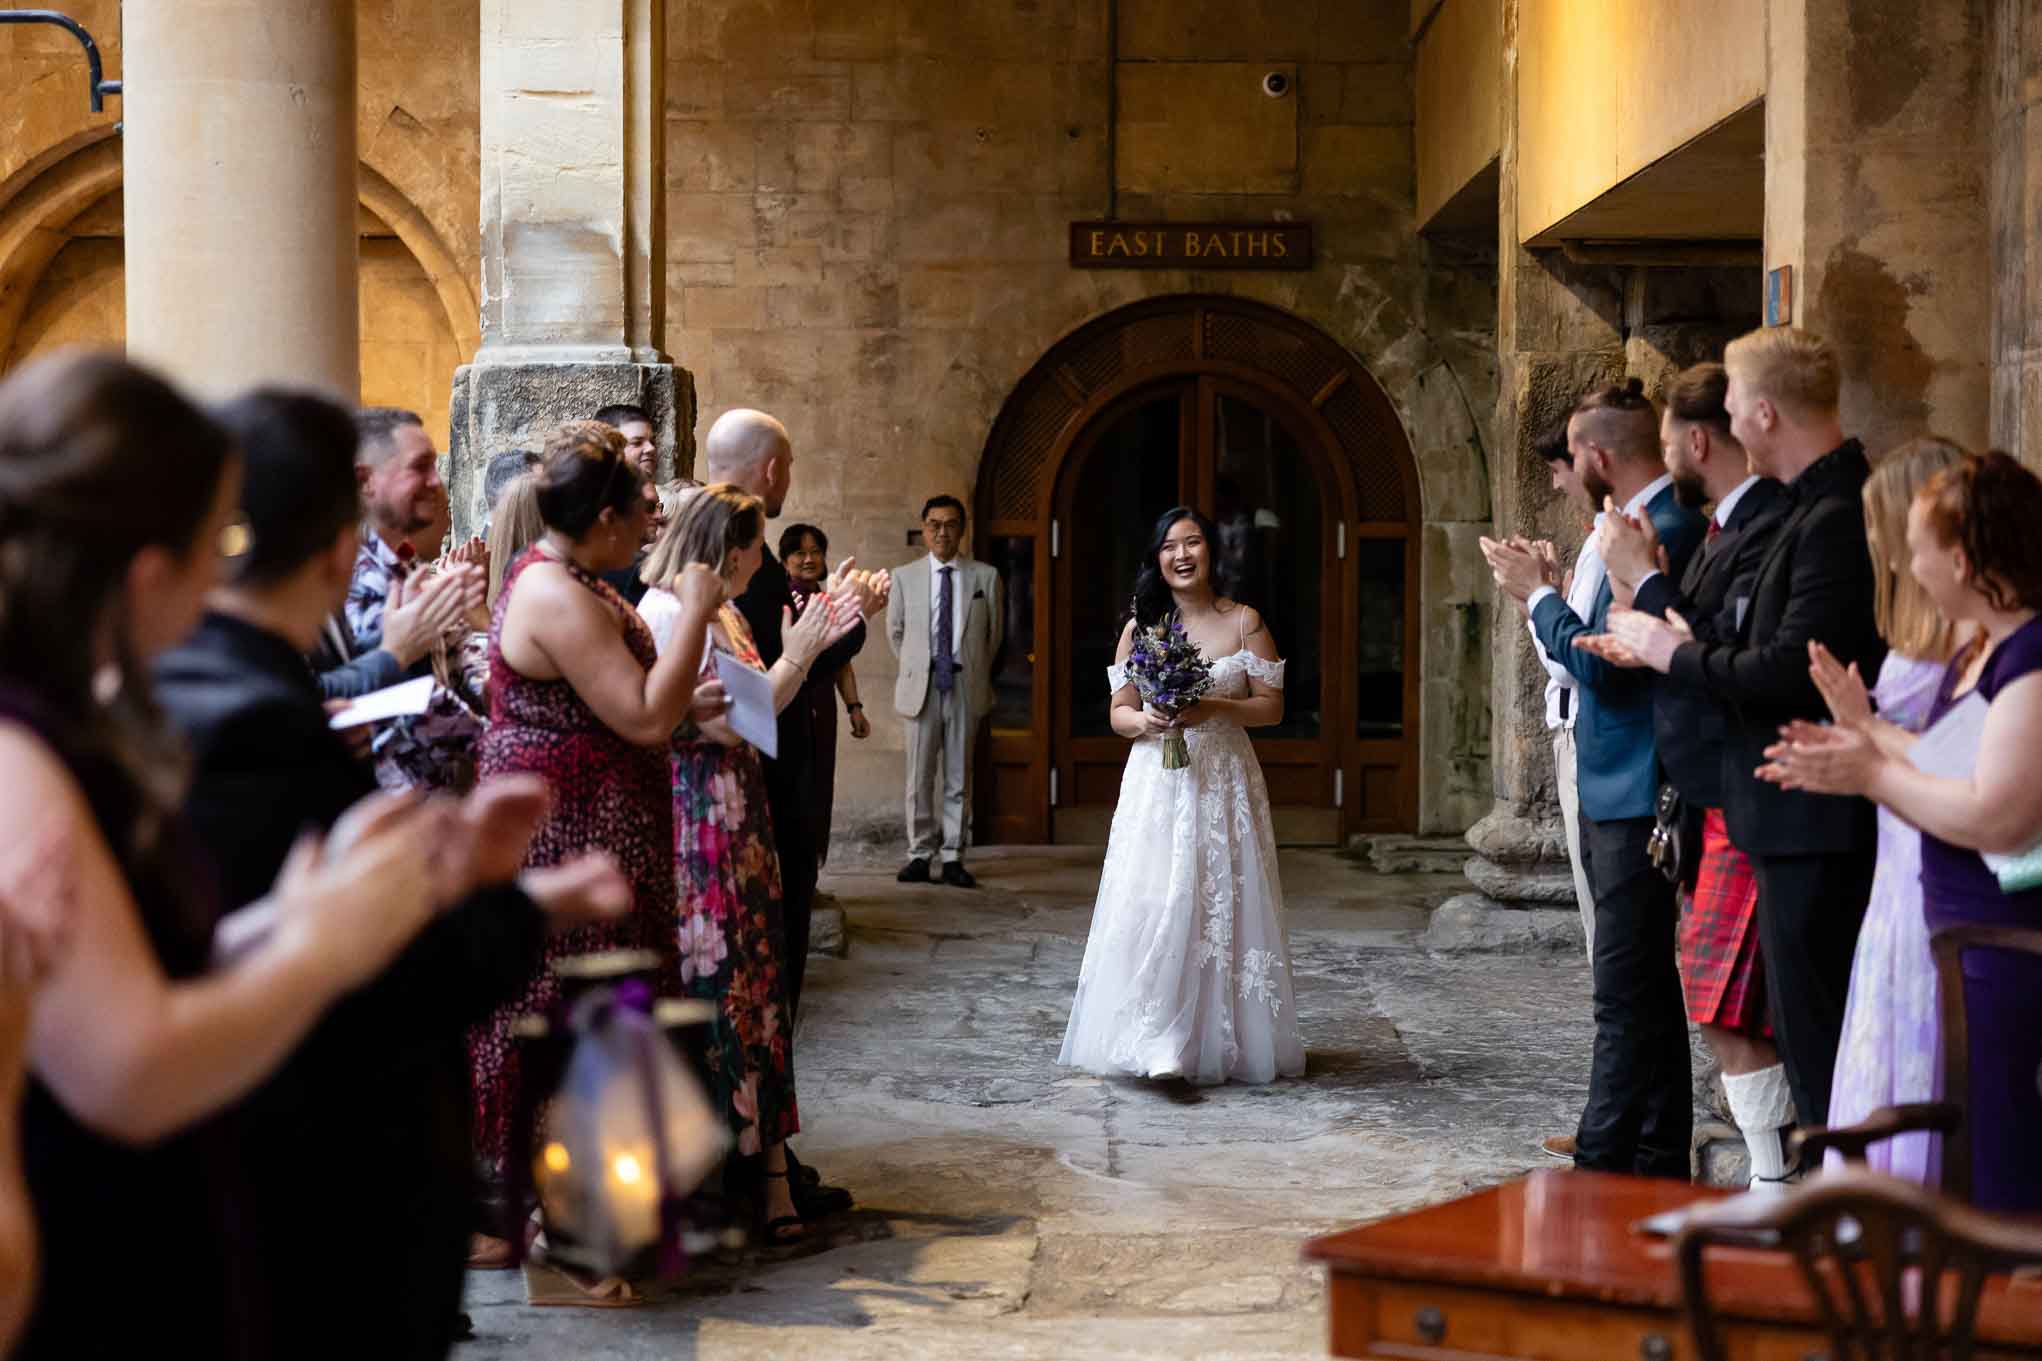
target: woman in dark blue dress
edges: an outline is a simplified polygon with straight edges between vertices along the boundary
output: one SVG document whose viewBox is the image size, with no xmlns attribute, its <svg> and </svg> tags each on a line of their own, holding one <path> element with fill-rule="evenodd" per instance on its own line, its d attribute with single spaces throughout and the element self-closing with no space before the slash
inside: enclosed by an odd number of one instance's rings
<svg viewBox="0 0 2042 1361">
<path fill-rule="evenodd" d="M 2042 481 L 2004 453 L 1968 457 L 1927 484 L 1909 512 L 1908 540 L 1911 572 L 1949 620 L 1978 625 L 1976 641 L 1950 661 L 1930 725 L 1975 693 L 1987 703 L 1975 766 L 1967 778 L 1928 774 L 1910 762 L 1911 739 L 1795 724 L 1762 774 L 1791 788 L 1872 797 L 1921 830 L 1925 912 L 1930 931 L 1958 924 L 2042 926 L 2042 886 L 2005 890 L 1980 853 L 2018 854 L 2042 842 L 2042 782 L 2033 777 L 2035 756 L 2042 751 L 2042 616 Z M 1969 1101 L 1964 1120 L 1973 1155 L 1972 1198 L 1980 1207 L 2009 1212 L 2042 1213 L 2042 1160 L 2034 1150 L 2034 1132 L 2042 1126 L 2042 959 L 1974 949 L 1963 959 L 1968 1038 Z"/>
</svg>

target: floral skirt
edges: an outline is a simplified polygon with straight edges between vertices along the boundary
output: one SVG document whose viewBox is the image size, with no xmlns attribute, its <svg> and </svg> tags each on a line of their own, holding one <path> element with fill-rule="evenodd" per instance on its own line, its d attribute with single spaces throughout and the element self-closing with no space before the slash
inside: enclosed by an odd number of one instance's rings
<svg viewBox="0 0 2042 1361">
<path fill-rule="evenodd" d="M 673 752 L 674 860 L 680 911 L 680 972 L 683 994 L 716 1002 L 719 1014 L 703 1049 L 712 1095 L 730 1122 L 740 1154 L 753 1155 L 799 1131 L 791 1055 L 791 1034 L 785 998 L 785 941 L 779 868 L 760 757 L 749 744 L 729 749 L 712 742 L 675 741 Z"/>
</svg>

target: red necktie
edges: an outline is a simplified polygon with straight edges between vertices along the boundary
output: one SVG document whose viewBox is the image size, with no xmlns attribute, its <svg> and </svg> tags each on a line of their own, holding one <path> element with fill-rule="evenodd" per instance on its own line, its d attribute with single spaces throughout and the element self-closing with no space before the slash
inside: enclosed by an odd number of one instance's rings
<svg viewBox="0 0 2042 1361">
<path fill-rule="evenodd" d="M 1714 542 L 1721 533 L 1721 523 L 1712 517 L 1709 523 L 1706 534 L 1705 542 Z"/>
</svg>

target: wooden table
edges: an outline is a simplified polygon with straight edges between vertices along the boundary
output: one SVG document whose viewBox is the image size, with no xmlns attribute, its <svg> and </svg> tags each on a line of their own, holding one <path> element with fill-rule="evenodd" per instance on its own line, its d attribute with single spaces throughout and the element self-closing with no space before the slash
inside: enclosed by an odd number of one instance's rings
<svg viewBox="0 0 2042 1361">
<path fill-rule="evenodd" d="M 1686 1361 L 1696 1356 L 1681 1309 L 1681 1294 L 1670 1242 L 1633 1231 L 1639 1219 L 1723 1193 L 1681 1183 L 1555 1169 L 1426 1209 L 1309 1242 L 1303 1254 L 1328 1266 L 1331 1349 L 1335 1356 L 1406 1361 L 1483 1361 L 1486 1357 L 1549 1361 Z M 1813 1304 L 1789 1255 L 1775 1252 L 1711 1250 L 1708 1277 L 1730 1355 L 1738 1361 L 1804 1361 L 1829 1351 L 1827 1336 L 1814 1325 Z M 1979 1334 L 1983 1356 L 2042 1355 L 2042 1284 L 1990 1282 L 1981 1305 Z"/>
</svg>

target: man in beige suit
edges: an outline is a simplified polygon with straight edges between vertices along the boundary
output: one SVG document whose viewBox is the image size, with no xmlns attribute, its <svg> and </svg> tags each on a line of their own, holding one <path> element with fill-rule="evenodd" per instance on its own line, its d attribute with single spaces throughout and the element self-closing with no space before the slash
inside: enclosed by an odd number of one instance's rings
<svg viewBox="0 0 2042 1361">
<path fill-rule="evenodd" d="M 977 886 L 962 860 L 970 840 L 971 750 L 978 725 L 992 708 L 992 668 L 1002 637 L 1001 583 L 993 566 L 961 556 L 966 527 L 965 507 L 955 496 L 941 495 L 929 499 L 922 513 L 923 537 L 931 552 L 892 573 L 893 591 L 888 606 L 888 640 L 900 663 L 894 703 L 907 728 L 906 814 L 911 858 L 896 878 L 907 884 L 930 881 L 930 863 L 940 847 L 942 882 L 959 888 Z"/>
</svg>

